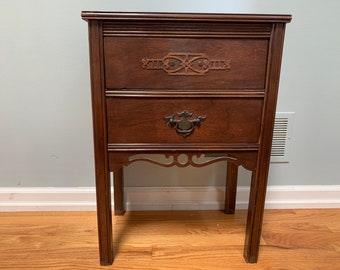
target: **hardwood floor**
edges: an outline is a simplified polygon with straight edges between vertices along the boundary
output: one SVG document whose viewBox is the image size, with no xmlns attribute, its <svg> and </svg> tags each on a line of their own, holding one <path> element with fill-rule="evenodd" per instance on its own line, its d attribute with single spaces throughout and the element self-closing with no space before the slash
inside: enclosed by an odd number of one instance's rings
<svg viewBox="0 0 340 270">
<path fill-rule="evenodd" d="M 95 212 L 44 212 L 0 213 L 0 269 L 107 269 L 121 269 L 132 270 L 136 269 L 153 270 L 159 269 L 202 270 L 239 269 L 323 269 L 340 269 L 340 209 L 312 210 L 265 210 L 264 223 L 259 260 L 257 264 L 246 264 L 242 258 L 246 215 L 246 211 L 236 211 L 236 215 L 227 215 L 219 211 L 182 211 L 128 212 L 123 216 L 113 217 L 114 227 L 114 239 L 116 250 L 115 261 L 112 266 L 99 266 L 96 219 Z"/>
</svg>

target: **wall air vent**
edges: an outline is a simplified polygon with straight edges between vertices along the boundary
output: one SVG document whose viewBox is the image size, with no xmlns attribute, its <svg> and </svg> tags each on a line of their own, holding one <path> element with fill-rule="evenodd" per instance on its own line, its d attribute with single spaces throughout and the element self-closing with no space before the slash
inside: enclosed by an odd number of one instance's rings
<svg viewBox="0 0 340 270">
<path fill-rule="evenodd" d="M 294 116 L 295 114 L 292 112 L 277 112 L 275 119 L 273 137 L 271 153 L 271 162 L 277 163 L 282 162 L 289 162 L 289 157 L 288 159 L 289 151 L 289 147 L 292 135 L 292 131 Z"/>
</svg>

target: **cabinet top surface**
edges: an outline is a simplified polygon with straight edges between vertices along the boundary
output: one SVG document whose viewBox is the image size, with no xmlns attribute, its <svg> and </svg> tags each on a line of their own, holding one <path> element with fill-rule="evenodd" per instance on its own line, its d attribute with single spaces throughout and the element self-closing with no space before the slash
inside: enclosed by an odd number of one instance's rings
<svg viewBox="0 0 340 270">
<path fill-rule="evenodd" d="M 276 22 L 287 23 L 291 21 L 291 15 L 283 14 L 232 14 L 210 13 L 159 13 L 151 12 L 153 13 L 131 12 L 120 12 L 98 11 L 82 11 L 81 14 L 82 18 L 87 21 L 90 20 L 130 20 L 165 21 L 192 21 L 231 22 Z"/>
</svg>

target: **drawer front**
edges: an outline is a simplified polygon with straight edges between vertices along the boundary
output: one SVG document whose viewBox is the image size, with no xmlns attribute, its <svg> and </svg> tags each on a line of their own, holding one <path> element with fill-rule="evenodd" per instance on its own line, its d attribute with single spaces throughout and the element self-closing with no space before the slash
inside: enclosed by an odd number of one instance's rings
<svg viewBox="0 0 340 270">
<path fill-rule="evenodd" d="M 106 99 L 107 111 L 108 139 L 108 143 L 203 143 L 257 143 L 259 138 L 263 103 L 263 99 L 259 98 L 207 98 L 203 99 L 199 98 L 136 98 L 112 97 Z"/>
<path fill-rule="evenodd" d="M 172 38 L 108 37 L 104 37 L 104 46 L 106 88 L 111 89 L 179 89 L 183 90 L 188 89 L 193 90 L 198 89 L 265 89 L 266 64 L 267 60 L 268 40 L 264 38 L 211 38 L 207 39 L 201 38 Z"/>
</svg>

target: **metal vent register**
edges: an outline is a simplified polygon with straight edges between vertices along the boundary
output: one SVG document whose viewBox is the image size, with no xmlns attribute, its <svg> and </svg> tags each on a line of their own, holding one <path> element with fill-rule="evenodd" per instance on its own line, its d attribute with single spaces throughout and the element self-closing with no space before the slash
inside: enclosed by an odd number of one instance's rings
<svg viewBox="0 0 340 270">
<path fill-rule="evenodd" d="M 292 131 L 294 116 L 295 114 L 292 112 L 278 112 L 276 114 L 274 126 L 272 145 L 271 154 L 271 162 L 289 162 L 289 147 L 292 135 Z"/>
</svg>

